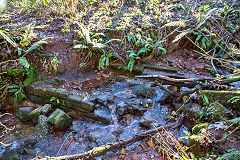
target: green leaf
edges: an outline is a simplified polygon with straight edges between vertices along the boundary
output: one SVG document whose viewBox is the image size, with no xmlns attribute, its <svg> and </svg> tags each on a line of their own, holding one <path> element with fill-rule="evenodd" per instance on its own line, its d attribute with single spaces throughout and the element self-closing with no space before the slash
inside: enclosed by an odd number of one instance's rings
<svg viewBox="0 0 240 160">
<path fill-rule="evenodd" d="M 0 30 L 0 35 L 8 42 L 14 47 L 16 48 L 18 46 L 16 42 L 12 40 L 9 36 L 5 34 L 3 30 Z"/>
<path fill-rule="evenodd" d="M 147 49 L 145 48 L 141 48 L 137 53 L 138 56 L 142 54 L 142 53 L 146 53 L 147 51 Z"/>
<path fill-rule="evenodd" d="M 199 34 L 196 39 L 195 42 L 196 43 L 199 41 L 202 36 L 203 35 Z"/>
<path fill-rule="evenodd" d="M 209 104 L 209 101 L 207 96 L 205 95 L 203 95 L 204 100 L 206 104 Z"/>
<path fill-rule="evenodd" d="M 73 48 L 83 49 L 90 48 L 88 46 L 81 44 L 77 44 L 79 45 L 75 45 Z"/>
<path fill-rule="evenodd" d="M 48 42 L 44 40 L 39 40 L 41 41 L 35 42 L 32 46 L 31 44 L 31 48 L 30 46 L 26 52 L 27 53 L 32 51 L 45 44 L 48 44 Z"/>
<path fill-rule="evenodd" d="M 240 123 L 240 117 L 236 118 L 229 120 L 225 120 L 228 122 L 235 123 L 236 124 Z"/>
<path fill-rule="evenodd" d="M 23 84 L 25 85 L 23 86 L 27 86 L 33 82 L 34 82 L 35 78 L 36 78 L 36 74 L 34 68 L 31 68 L 27 73 L 28 77 L 24 80 Z"/>
<path fill-rule="evenodd" d="M 193 30 L 186 30 L 176 36 L 174 40 L 171 42 L 174 43 L 178 41 L 192 31 Z"/>
<path fill-rule="evenodd" d="M 162 47 L 159 46 L 158 49 L 162 51 L 162 53 L 161 51 L 162 55 L 166 55 L 166 49 Z M 161 54 L 156 54 L 159 55 Z"/>
<path fill-rule="evenodd" d="M 160 29 L 167 27 L 177 26 L 180 27 L 186 27 L 187 23 L 186 25 L 186 21 L 172 21 L 174 22 L 170 22 L 161 27 Z"/>
<path fill-rule="evenodd" d="M 25 67 L 25 68 L 29 69 L 30 65 L 26 58 L 24 57 L 20 57 L 20 59 L 19 63 Z"/>
</svg>

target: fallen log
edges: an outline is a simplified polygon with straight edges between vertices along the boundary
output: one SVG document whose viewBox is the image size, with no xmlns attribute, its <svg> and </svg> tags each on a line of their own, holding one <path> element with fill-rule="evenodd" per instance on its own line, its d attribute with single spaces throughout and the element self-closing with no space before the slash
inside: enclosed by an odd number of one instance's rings
<svg viewBox="0 0 240 160">
<path fill-rule="evenodd" d="M 182 123 L 184 116 L 185 115 L 181 114 L 178 119 L 175 123 L 164 126 L 156 127 L 158 128 L 148 130 L 134 136 L 134 137 L 124 141 L 117 142 L 112 144 L 108 144 L 93 148 L 92 150 L 83 153 L 71 155 L 67 155 L 56 157 L 47 157 L 40 159 L 43 160 L 48 160 L 52 159 L 54 160 L 73 159 L 83 159 L 81 160 L 91 159 L 102 155 L 109 151 L 115 150 L 126 146 L 135 142 L 143 139 L 152 136 L 152 134 L 160 131 L 164 129 L 173 129 L 179 127 Z"/>
<path fill-rule="evenodd" d="M 139 75 L 134 77 L 139 78 L 158 78 L 162 80 L 174 82 L 179 83 L 189 82 L 200 81 L 210 80 L 214 80 L 214 78 L 205 77 L 201 78 L 195 78 L 181 79 L 177 79 L 164 76 L 160 75 Z"/>
<path fill-rule="evenodd" d="M 231 83 L 235 82 L 240 81 L 240 76 L 235 76 L 237 77 L 231 77 L 226 79 L 220 80 L 219 79 L 220 84 L 224 84 L 222 85 Z"/>
<path fill-rule="evenodd" d="M 174 78 L 169 77 L 161 75 L 139 75 L 134 77 L 139 78 L 146 78 L 156 80 L 160 83 L 164 84 L 168 84 L 170 85 L 183 87 L 193 88 L 197 85 L 199 84 L 201 85 L 202 90 L 203 89 L 218 89 L 216 90 L 222 89 L 227 90 L 225 89 L 232 90 L 235 88 L 225 85 L 227 84 L 238 80 L 238 78 L 236 78 L 232 80 L 224 79 L 226 80 L 215 80 L 215 79 L 211 77 L 193 78 L 180 79 Z M 208 81 L 208 83 L 207 84 L 203 83 L 201 84 L 199 82 L 199 81 L 203 82 Z M 240 76 L 239 79 L 240 81 Z"/>
</svg>

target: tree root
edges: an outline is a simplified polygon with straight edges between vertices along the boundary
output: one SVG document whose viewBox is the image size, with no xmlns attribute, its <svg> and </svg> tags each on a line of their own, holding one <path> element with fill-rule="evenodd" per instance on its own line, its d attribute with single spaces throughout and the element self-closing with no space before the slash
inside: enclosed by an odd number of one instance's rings
<svg viewBox="0 0 240 160">
<path fill-rule="evenodd" d="M 179 127 L 182 123 L 184 116 L 185 115 L 181 114 L 178 119 L 175 123 L 164 126 L 161 126 L 154 129 L 151 129 L 136 135 L 134 137 L 124 141 L 117 142 L 112 144 L 108 144 L 93 148 L 92 150 L 83 153 L 72 155 L 67 155 L 56 157 L 47 157 L 40 159 L 43 160 L 48 160 L 53 159 L 57 160 L 70 159 L 91 159 L 102 155 L 109 151 L 115 150 L 121 148 L 148 137 L 151 137 L 153 133 L 159 132 L 160 130 L 167 129 L 171 129 Z"/>
</svg>

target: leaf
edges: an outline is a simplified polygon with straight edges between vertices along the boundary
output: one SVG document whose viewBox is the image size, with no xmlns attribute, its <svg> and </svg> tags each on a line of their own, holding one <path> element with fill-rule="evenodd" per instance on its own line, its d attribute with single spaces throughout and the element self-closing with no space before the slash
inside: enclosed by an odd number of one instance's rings
<svg viewBox="0 0 240 160">
<path fill-rule="evenodd" d="M 158 49 L 162 51 L 162 53 L 161 51 L 162 55 L 166 55 L 166 49 L 164 48 L 159 46 Z M 159 55 L 158 53 L 157 55 Z"/>
<path fill-rule="evenodd" d="M 236 124 L 240 123 L 240 117 L 236 118 L 229 120 L 225 120 L 228 122 L 235 123 Z"/>
<path fill-rule="evenodd" d="M 199 34 L 196 39 L 195 42 L 196 44 L 202 36 L 203 35 Z"/>
<path fill-rule="evenodd" d="M 35 42 L 32 46 L 31 44 L 31 48 L 30 46 L 26 52 L 27 53 L 32 51 L 45 44 L 48 44 L 48 42 L 44 40 L 39 40 L 41 41 Z"/>
<path fill-rule="evenodd" d="M 12 40 L 9 36 L 4 33 L 4 31 L 0 30 L 0 35 L 8 42 L 12 45 L 14 46 L 12 47 L 17 47 L 18 46 L 16 42 Z"/>
<path fill-rule="evenodd" d="M 26 86 L 32 83 L 32 81 L 33 83 L 36 77 L 36 74 L 34 68 L 31 68 L 27 73 L 28 77 L 24 80 L 23 84 L 25 85 L 23 86 Z"/>
<path fill-rule="evenodd" d="M 176 36 L 174 40 L 171 42 L 174 43 L 178 41 L 189 33 L 191 33 L 189 32 L 193 30 L 186 30 Z"/>
<path fill-rule="evenodd" d="M 202 49 L 206 49 L 207 48 L 206 45 L 206 37 L 203 37 L 201 43 L 201 47 Z"/>
<path fill-rule="evenodd" d="M 203 95 L 204 100 L 206 104 L 209 104 L 209 101 L 207 96 L 205 95 Z"/>
<path fill-rule="evenodd" d="M 75 45 L 73 48 L 83 49 L 90 48 L 88 46 L 81 44 L 77 44 L 79 45 Z"/>
<path fill-rule="evenodd" d="M 93 43 L 93 48 L 97 49 L 104 48 L 106 46 L 104 44 L 100 43 Z"/>
<path fill-rule="evenodd" d="M 146 53 L 147 51 L 147 49 L 145 48 L 141 48 L 137 53 L 138 56 L 142 54 L 142 53 Z"/>
<path fill-rule="evenodd" d="M 186 25 L 186 21 L 172 21 L 174 22 L 170 22 L 161 27 L 160 29 L 167 27 L 177 26 L 180 27 L 186 27 L 187 23 Z"/>
<path fill-rule="evenodd" d="M 20 57 L 20 59 L 19 63 L 25 67 L 25 68 L 29 69 L 30 65 L 26 58 L 24 57 Z"/>
<path fill-rule="evenodd" d="M 113 41 L 120 41 L 121 43 L 121 40 L 119 39 L 112 39 L 108 41 L 103 44 L 105 45 Z"/>
</svg>

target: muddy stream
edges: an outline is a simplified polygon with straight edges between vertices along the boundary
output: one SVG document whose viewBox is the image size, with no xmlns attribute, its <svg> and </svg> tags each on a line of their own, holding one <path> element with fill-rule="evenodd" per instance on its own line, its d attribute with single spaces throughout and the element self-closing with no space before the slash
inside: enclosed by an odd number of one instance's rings
<svg viewBox="0 0 240 160">
<path fill-rule="evenodd" d="M 174 123 L 172 122 L 166 122 L 170 113 L 168 106 L 169 105 L 158 103 L 168 97 L 168 93 L 156 87 L 151 87 L 150 82 L 142 80 L 129 78 L 121 76 L 116 77 L 110 74 L 104 76 L 94 73 L 90 73 L 88 74 L 69 74 L 59 75 L 56 79 L 59 81 L 77 82 L 81 81 L 83 85 L 87 81 L 86 85 L 99 86 L 101 80 L 101 87 L 93 87 L 89 90 L 84 90 L 84 85 L 79 88 L 73 87 L 69 93 L 71 95 L 79 96 L 83 99 L 92 102 L 94 105 L 94 110 L 93 114 L 96 118 L 87 118 L 87 116 L 76 114 L 72 111 L 66 111 L 73 119 L 72 124 L 69 128 L 63 131 L 53 130 L 43 136 L 38 137 L 42 133 L 37 133 L 34 128 L 37 124 L 30 121 L 24 122 L 16 120 L 15 129 L 8 133 L 8 135 L 3 137 L 3 142 L 10 145 L 1 148 L 0 151 L 1 159 L 22 159 L 20 160 L 31 159 L 37 157 L 67 155 L 81 153 L 90 150 L 95 147 L 105 144 L 112 143 L 128 139 L 144 130 L 167 124 Z M 112 152 L 109 152 L 105 155 L 95 159 L 111 159 L 120 155 L 120 151 L 116 151 Z M 143 141 L 138 141 L 126 147 L 126 151 L 130 151 L 141 144 Z M 184 136 L 182 130 L 188 130 L 187 127 L 182 126 L 175 134 L 177 138 Z M 63 85 L 58 84 L 60 88 L 67 88 L 67 84 Z M 99 77 L 105 77 L 104 83 Z M 43 82 L 34 82 L 38 84 Z M 154 159 L 154 154 L 151 158 Z"/>
</svg>

